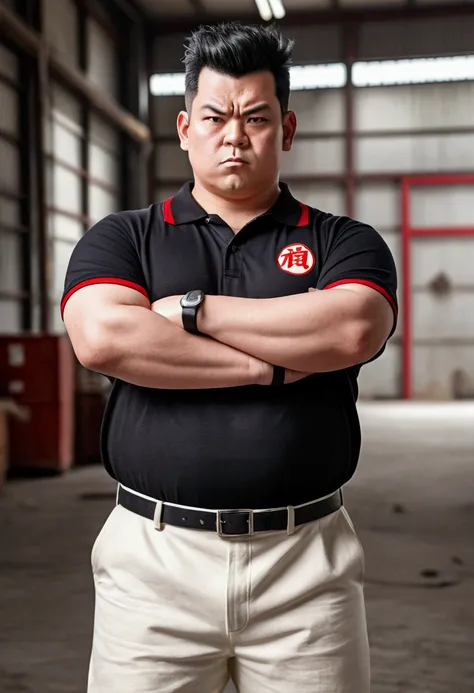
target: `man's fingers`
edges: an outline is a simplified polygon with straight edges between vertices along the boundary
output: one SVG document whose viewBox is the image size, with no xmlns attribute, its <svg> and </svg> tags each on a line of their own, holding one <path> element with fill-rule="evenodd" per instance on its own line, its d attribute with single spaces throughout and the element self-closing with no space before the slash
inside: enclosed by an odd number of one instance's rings
<svg viewBox="0 0 474 693">
<path fill-rule="evenodd" d="M 313 374 L 309 373 L 302 372 L 286 369 L 285 374 L 285 384 L 290 384 L 301 380 Z"/>
</svg>

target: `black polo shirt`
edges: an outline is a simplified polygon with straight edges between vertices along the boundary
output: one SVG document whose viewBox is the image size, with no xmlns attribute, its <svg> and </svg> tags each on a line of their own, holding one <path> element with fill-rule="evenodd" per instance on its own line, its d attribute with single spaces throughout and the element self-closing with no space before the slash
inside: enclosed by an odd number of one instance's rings
<svg viewBox="0 0 474 693">
<path fill-rule="evenodd" d="M 356 410 L 358 366 L 336 372 L 312 375 L 299 382 L 279 388 L 256 386 L 195 390 L 150 389 L 114 380 L 104 416 L 101 438 L 102 459 L 109 473 L 125 485 L 151 497 L 175 503 L 206 508 L 263 508 L 300 504 L 327 494 L 346 483 L 356 470 L 360 449 L 360 429 Z M 393 308 L 395 325 L 397 309 L 395 264 L 386 243 L 373 228 L 346 217 L 334 216 L 297 202 L 283 182 L 276 204 L 236 233 L 219 217 L 202 209 L 192 196 L 192 183 L 188 183 L 172 198 L 143 210 L 111 214 L 91 228 L 74 248 L 67 271 L 62 309 L 71 294 L 83 286 L 108 281 L 137 289 L 152 301 L 198 288 L 209 294 L 256 298 L 269 298 L 307 292 L 309 287 L 324 289 L 349 282 L 363 283 L 381 292 Z"/>
</svg>

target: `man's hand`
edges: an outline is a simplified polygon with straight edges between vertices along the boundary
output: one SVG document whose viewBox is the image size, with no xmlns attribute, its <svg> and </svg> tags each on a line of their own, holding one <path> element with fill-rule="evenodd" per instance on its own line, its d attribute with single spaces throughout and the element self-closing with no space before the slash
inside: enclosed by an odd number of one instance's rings
<svg viewBox="0 0 474 693">
<path fill-rule="evenodd" d="M 181 329 L 183 329 L 182 314 L 182 308 L 180 304 L 181 295 L 175 295 L 173 296 L 165 297 L 158 300 L 151 304 L 151 310 L 165 318 Z"/>
<path fill-rule="evenodd" d="M 285 369 L 285 376 L 284 385 L 291 384 L 299 381 L 303 379 L 312 374 L 311 373 L 301 372 L 289 369 Z M 273 377 L 273 367 L 272 369 L 272 379 Z M 271 384 L 271 380 L 266 384 Z"/>
<path fill-rule="evenodd" d="M 255 381 L 257 385 L 266 386 L 270 386 L 273 379 L 273 366 L 257 359 L 251 356 L 249 356 L 256 369 L 256 374 Z M 285 369 L 284 385 L 291 384 L 301 380 L 312 374 L 288 369 Z"/>
</svg>

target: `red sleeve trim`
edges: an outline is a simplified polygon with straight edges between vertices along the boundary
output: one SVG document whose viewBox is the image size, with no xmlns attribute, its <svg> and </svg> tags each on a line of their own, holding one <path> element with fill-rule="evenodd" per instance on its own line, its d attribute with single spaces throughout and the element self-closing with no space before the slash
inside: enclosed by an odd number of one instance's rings
<svg viewBox="0 0 474 693">
<path fill-rule="evenodd" d="M 323 288 L 324 290 L 334 288 L 334 287 L 346 284 L 361 284 L 369 287 L 377 291 L 386 298 L 390 305 L 396 318 L 398 314 L 397 306 L 394 300 L 388 292 L 384 289 L 375 283 L 367 280 L 359 279 L 344 279 L 332 283 Z"/>
<path fill-rule="evenodd" d="M 297 227 L 301 227 L 306 226 L 309 224 L 309 210 L 308 206 L 300 202 L 301 209 L 301 213 L 300 218 L 298 222 Z"/>
<path fill-rule="evenodd" d="M 167 200 L 163 202 L 163 211 L 164 221 L 173 225 L 175 225 L 175 220 L 173 215 L 171 206 L 172 198 L 168 198 Z"/>
<path fill-rule="evenodd" d="M 67 302 L 72 295 L 81 288 L 92 285 L 103 284 L 111 284 L 124 286 L 135 290 L 139 292 L 149 300 L 149 297 L 147 292 L 142 286 L 130 281 L 112 277 L 101 277 L 83 281 L 79 283 L 69 290 L 62 300 L 60 309 L 61 313 L 61 318 L 63 318 L 64 309 Z"/>
</svg>

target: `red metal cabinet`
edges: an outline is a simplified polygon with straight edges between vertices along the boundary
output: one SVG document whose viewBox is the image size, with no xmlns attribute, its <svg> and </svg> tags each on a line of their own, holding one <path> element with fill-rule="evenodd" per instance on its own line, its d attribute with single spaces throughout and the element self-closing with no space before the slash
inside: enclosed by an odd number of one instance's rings
<svg viewBox="0 0 474 693">
<path fill-rule="evenodd" d="M 75 358 L 68 336 L 0 335 L 0 397 L 9 397 L 29 410 L 29 419 L 26 423 L 9 419 L 10 463 L 11 468 L 37 468 L 54 471 L 61 471 L 70 467 L 73 461 L 74 443 Z"/>
</svg>

